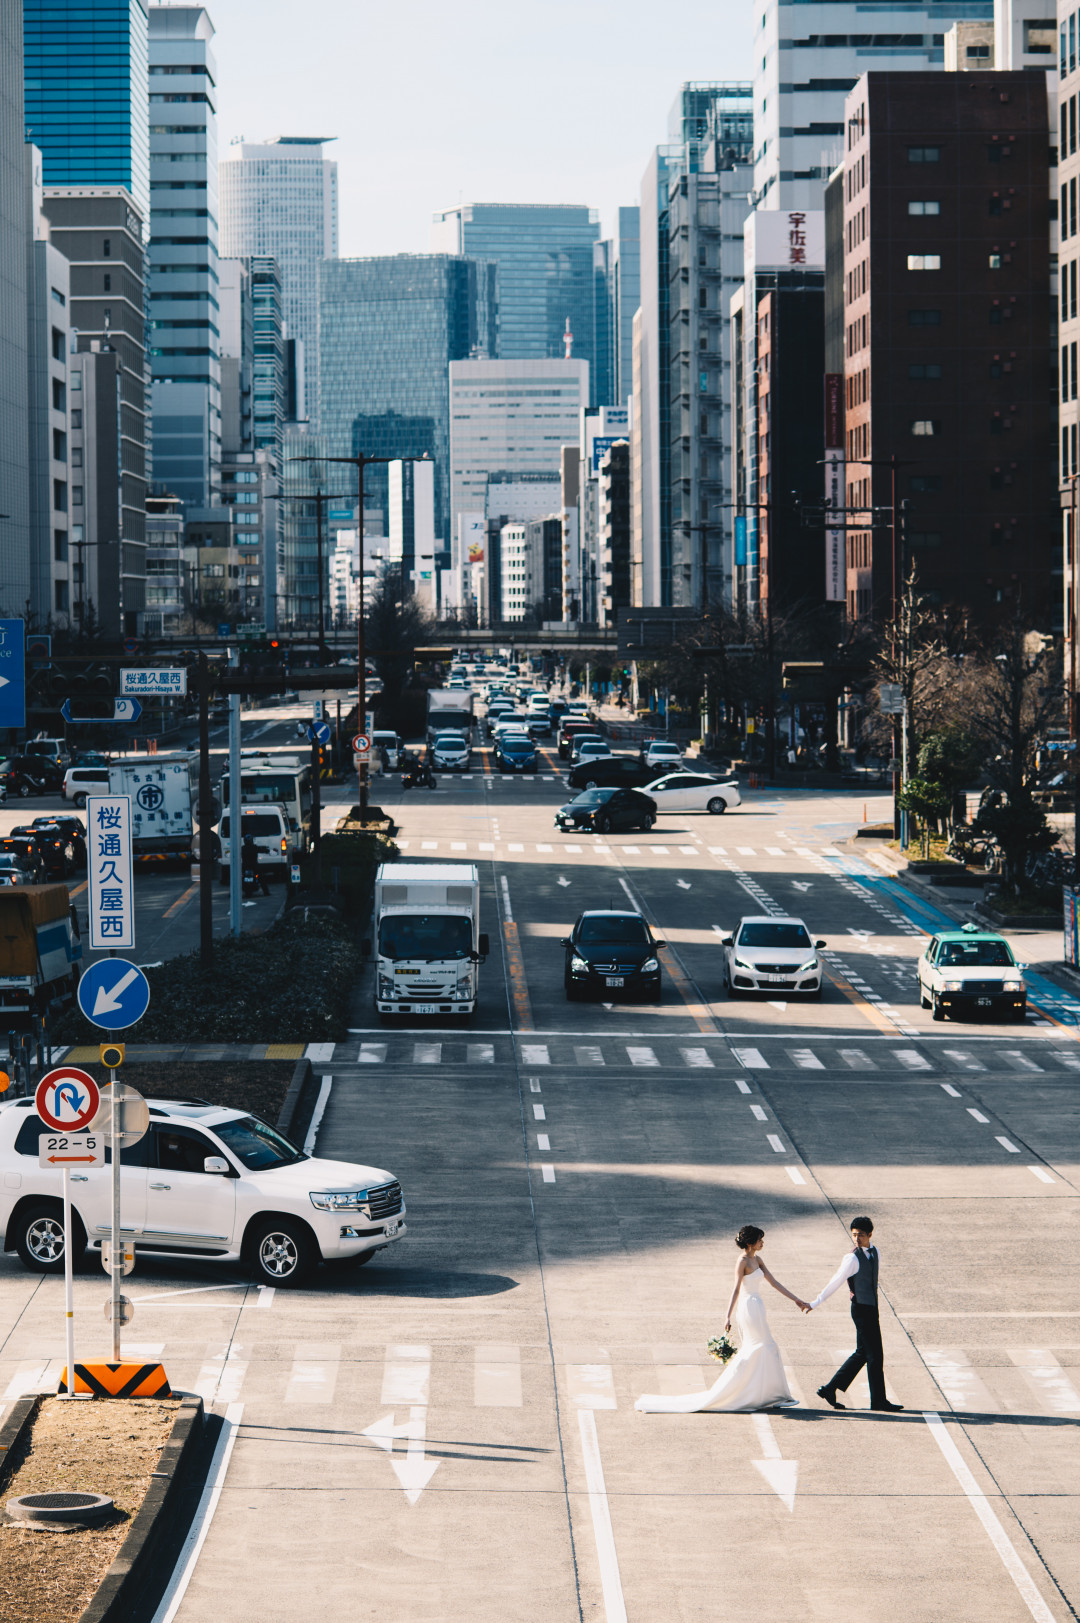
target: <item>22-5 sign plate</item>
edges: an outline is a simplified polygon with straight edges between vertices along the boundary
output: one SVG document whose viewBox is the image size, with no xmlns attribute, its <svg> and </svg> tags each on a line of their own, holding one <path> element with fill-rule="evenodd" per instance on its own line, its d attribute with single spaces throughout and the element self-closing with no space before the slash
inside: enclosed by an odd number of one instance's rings
<svg viewBox="0 0 1080 1623">
<path fill-rule="evenodd" d="M 44 1169 L 76 1168 L 81 1171 L 91 1167 L 105 1166 L 105 1139 L 97 1134 L 77 1135 L 39 1134 L 38 1146 L 39 1154 L 39 1166 Z"/>
</svg>

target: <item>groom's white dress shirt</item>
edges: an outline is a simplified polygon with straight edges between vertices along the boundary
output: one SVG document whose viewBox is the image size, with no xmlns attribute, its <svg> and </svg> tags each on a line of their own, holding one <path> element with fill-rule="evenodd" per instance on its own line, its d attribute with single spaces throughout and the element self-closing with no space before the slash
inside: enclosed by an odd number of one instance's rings
<svg viewBox="0 0 1080 1623">
<path fill-rule="evenodd" d="M 810 1303 L 811 1309 L 816 1309 L 838 1289 L 847 1280 L 854 1276 L 858 1268 L 858 1260 L 854 1251 L 849 1251 L 845 1255 L 834 1276 L 816 1298 Z M 871 1253 L 875 1247 L 861 1248 L 865 1258 L 869 1259 Z M 879 1269 L 880 1271 L 880 1254 L 878 1254 Z"/>
</svg>

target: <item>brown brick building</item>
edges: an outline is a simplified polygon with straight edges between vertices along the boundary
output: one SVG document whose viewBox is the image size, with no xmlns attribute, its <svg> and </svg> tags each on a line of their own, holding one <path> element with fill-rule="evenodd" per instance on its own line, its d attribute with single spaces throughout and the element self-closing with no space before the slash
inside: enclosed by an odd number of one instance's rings
<svg viewBox="0 0 1080 1623">
<path fill-rule="evenodd" d="M 878 509 L 877 527 L 847 531 L 847 610 L 853 618 L 889 614 L 895 585 L 911 561 L 917 563 L 921 590 L 943 604 L 966 609 L 976 627 L 1011 613 L 1018 595 L 1025 611 L 1048 630 L 1060 621 L 1060 535 L 1056 514 L 1056 428 L 1050 298 L 1047 90 L 1044 74 L 1008 72 L 866 74 L 846 98 L 842 257 L 831 255 L 827 274 L 843 278 L 846 489 L 849 525 L 866 509 Z M 891 520 L 894 480 L 900 518 L 895 539 Z"/>
</svg>

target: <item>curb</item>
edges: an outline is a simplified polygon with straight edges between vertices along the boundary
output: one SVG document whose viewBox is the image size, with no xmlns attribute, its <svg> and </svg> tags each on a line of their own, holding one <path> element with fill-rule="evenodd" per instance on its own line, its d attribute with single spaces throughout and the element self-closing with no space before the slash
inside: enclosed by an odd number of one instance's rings
<svg viewBox="0 0 1080 1623">
<path fill-rule="evenodd" d="M 21 1442 L 32 1426 L 42 1399 L 42 1394 L 17 1399 L 11 1413 L 0 1428 L 0 1490 L 6 1482 Z"/>
<path fill-rule="evenodd" d="M 180 1503 L 193 1487 L 201 1488 L 201 1477 L 194 1485 L 191 1480 L 206 1459 L 202 1444 L 205 1425 L 203 1398 L 189 1394 L 184 1398 L 158 1462 L 145 1497 L 114 1560 L 104 1576 L 94 1597 L 80 1615 L 78 1623 L 125 1623 L 136 1614 L 141 1595 L 152 1577 L 159 1581 L 171 1571 L 174 1555 L 168 1541 L 181 1538 L 188 1522 Z"/>
<path fill-rule="evenodd" d="M 295 1065 L 293 1075 L 276 1123 L 276 1129 L 288 1138 L 292 1136 L 303 1096 L 308 1083 L 312 1076 L 311 1060 L 301 1057 Z"/>
</svg>

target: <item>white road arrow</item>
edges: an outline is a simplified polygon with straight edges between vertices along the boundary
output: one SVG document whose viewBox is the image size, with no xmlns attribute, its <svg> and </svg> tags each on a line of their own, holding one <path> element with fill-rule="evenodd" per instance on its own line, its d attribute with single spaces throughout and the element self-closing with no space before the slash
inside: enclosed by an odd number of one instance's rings
<svg viewBox="0 0 1080 1623">
<path fill-rule="evenodd" d="M 139 972 L 135 967 L 127 971 L 115 984 L 110 991 L 103 987 L 99 987 L 95 999 L 93 1010 L 93 1018 L 104 1012 L 115 1012 L 121 1008 L 122 1000 L 120 995 L 138 978 Z"/>
<path fill-rule="evenodd" d="M 417 1406 L 410 1408 L 410 1421 L 396 1426 L 393 1413 L 383 1417 L 362 1432 L 386 1452 L 392 1452 L 395 1439 L 408 1439 L 406 1456 L 391 1457 L 391 1465 L 409 1503 L 415 1504 L 433 1477 L 441 1461 L 428 1461 L 425 1451 L 427 1407 Z"/>
<path fill-rule="evenodd" d="M 781 1012 L 785 1012 L 787 1007 L 787 1001 L 779 1001 L 769 1000 L 769 1005 Z"/>
<path fill-rule="evenodd" d="M 798 1466 L 797 1461 L 785 1461 L 775 1438 L 768 1416 L 757 1412 L 752 1418 L 764 1458 L 751 1462 L 790 1511 L 794 1511 L 797 1482 Z"/>
<path fill-rule="evenodd" d="M 680 878 L 676 882 L 678 887 L 688 891 L 691 887 L 692 888 L 690 883 Z"/>
<path fill-rule="evenodd" d="M 866 929 L 856 928 L 848 926 L 848 933 L 864 942 L 873 936 L 875 932 Z"/>
<path fill-rule="evenodd" d="M 561 874 L 556 881 L 562 887 L 568 887 L 571 882 L 563 876 Z"/>
<path fill-rule="evenodd" d="M 803 892 L 808 891 L 812 886 L 812 882 L 805 882 L 793 881 L 793 887 Z"/>
</svg>

